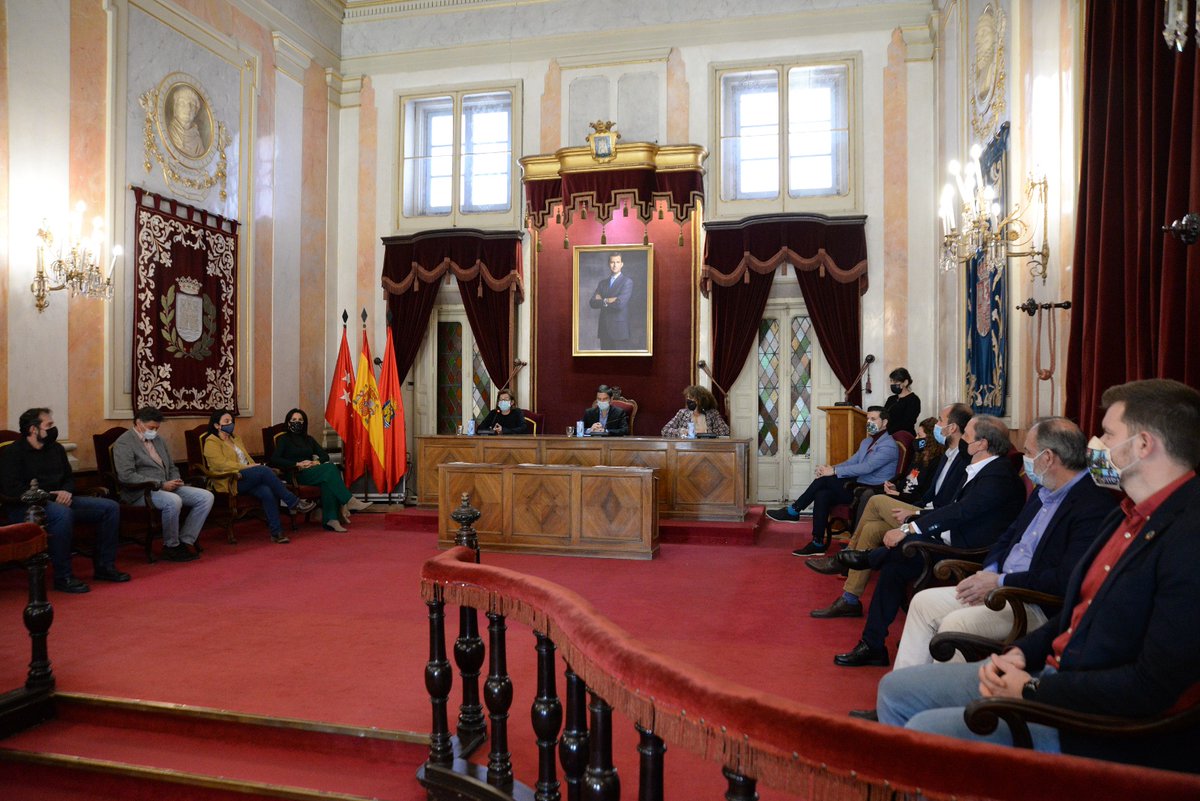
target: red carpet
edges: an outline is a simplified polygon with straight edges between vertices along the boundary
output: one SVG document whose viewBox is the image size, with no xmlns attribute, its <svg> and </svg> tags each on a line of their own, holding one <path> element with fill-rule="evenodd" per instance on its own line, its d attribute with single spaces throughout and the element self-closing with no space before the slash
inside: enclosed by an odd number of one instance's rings
<svg viewBox="0 0 1200 801">
<path fill-rule="evenodd" d="M 304 527 L 290 545 L 271 545 L 258 522 L 239 525 L 239 545 L 232 546 L 210 531 L 203 560 L 188 564 L 144 563 L 133 548 L 124 548 L 118 563 L 135 577 L 129 585 L 96 584 L 87 596 L 51 595 L 56 611 L 49 647 L 60 691 L 145 699 L 390 730 L 428 731 L 430 711 L 423 685 L 428 629 L 416 579 L 421 562 L 436 552 L 434 533 L 391 528 L 383 515 L 363 515 L 344 536 Z M 858 638 L 862 620 L 813 621 L 807 611 L 830 603 L 840 590 L 840 580 L 807 571 L 788 551 L 807 539 L 808 524 L 767 524 L 756 546 L 664 545 L 659 558 L 649 562 L 484 554 L 487 562 L 550 578 L 583 594 L 616 623 L 670 655 L 750 686 L 836 712 L 873 705 L 874 687 L 884 669 L 840 669 L 832 664 L 832 654 L 851 648 Z M 527 713 L 535 691 L 533 636 L 518 626 L 509 626 L 509 664 L 515 691 L 509 727 L 516 777 L 532 785 L 536 777 L 536 753 Z M 23 682 L 29 650 L 21 619 L 25 588 L 23 573 L 0 572 L 0 642 L 0 687 L 13 688 Z M 673 797 L 720 797 L 725 787 L 718 768 L 673 748 L 667 756 L 667 788 Z M 615 753 L 628 795 L 637 792 L 636 733 L 627 721 L 617 720 Z M 457 615 L 450 610 L 449 640 L 457 633 Z M 85 581 L 90 571 L 82 561 L 77 566 Z"/>
</svg>

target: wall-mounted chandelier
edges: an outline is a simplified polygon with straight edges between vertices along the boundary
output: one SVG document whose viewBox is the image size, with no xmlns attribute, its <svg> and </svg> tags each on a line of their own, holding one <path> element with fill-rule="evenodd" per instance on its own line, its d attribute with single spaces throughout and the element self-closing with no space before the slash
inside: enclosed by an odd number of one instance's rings
<svg viewBox="0 0 1200 801">
<path fill-rule="evenodd" d="M 80 200 L 75 209 L 71 221 L 71 235 L 55 249 L 55 237 L 44 220 L 37 234 L 39 239 L 35 277 L 30 287 L 38 312 L 42 312 L 49 306 L 49 292 L 67 289 L 72 295 L 107 300 L 113 297 L 113 269 L 116 260 L 123 252 L 120 245 L 113 245 L 111 252 L 111 258 L 107 271 L 101 271 L 100 260 L 104 237 L 104 220 L 99 217 L 93 218 L 91 236 L 87 240 L 82 237 L 83 218 L 87 205 Z"/>
</svg>

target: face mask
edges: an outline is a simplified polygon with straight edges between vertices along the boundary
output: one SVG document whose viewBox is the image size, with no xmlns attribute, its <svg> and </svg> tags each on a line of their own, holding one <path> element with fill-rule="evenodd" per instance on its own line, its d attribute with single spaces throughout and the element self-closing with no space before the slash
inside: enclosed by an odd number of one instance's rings
<svg viewBox="0 0 1200 801">
<path fill-rule="evenodd" d="M 301 421 L 290 421 L 288 424 L 288 428 L 292 433 L 299 434 L 303 433 L 304 429 L 304 423 Z"/>
<path fill-rule="evenodd" d="M 927 438 L 922 437 L 915 440 L 915 446 L 918 451 L 924 450 L 927 445 Z"/>
<path fill-rule="evenodd" d="M 158 430 L 149 430 L 149 429 L 143 432 L 143 439 L 146 441 L 152 441 L 156 439 L 158 435 Z"/>
<path fill-rule="evenodd" d="M 504 400 L 498 401 L 498 407 L 500 411 L 505 412 L 509 411 L 512 405 L 510 401 Z"/>
<path fill-rule="evenodd" d="M 943 428 L 940 424 L 935 424 L 934 431 L 934 439 L 940 444 L 945 446 L 947 438 Z"/>
<path fill-rule="evenodd" d="M 891 383 L 890 388 L 892 394 L 898 395 L 902 390 L 902 386 L 898 383 Z"/>
<path fill-rule="evenodd" d="M 1094 483 L 1104 488 L 1116 488 L 1120 487 L 1122 475 L 1131 467 L 1142 459 L 1136 459 L 1123 467 L 1117 467 L 1112 460 L 1111 453 L 1112 449 L 1108 448 L 1099 437 L 1093 437 L 1088 444 L 1087 458 L 1089 473 Z M 1137 434 L 1120 443 L 1115 447 L 1120 447 L 1132 441 Z"/>
<path fill-rule="evenodd" d="M 1034 466 L 1037 460 L 1046 450 L 1041 450 L 1033 457 L 1023 456 L 1023 467 L 1025 474 L 1034 486 L 1044 486 L 1044 474 L 1038 474 L 1035 470 Z"/>
<path fill-rule="evenodd" d="M 42 432 L 39 438 L 42 443 L 48 445 L 53 444 L 57 441 L 58 435 L 58 430 L 56 426 L 53 426 Z"/>
<path fill-rule="evenodd" d="M 868 420 L 866 424 L 866 430 L 868 435 L 874 435 L 878 433 L 880 429 L 879 425 L 873 420 Z"/>
<path fill-rule="evenodd" d="M 230 422 L 232 423 L 220 426 L 220 430 L 229 435 L 233 434 L 235 428 L 234 423 Z"/>
<path fill-rule="evenodd" d="M 696 401 L 688 399 L 685 404 L 686 408 L 690 411 L 694 411 L 697 409 L 697 405 Z"/>
<path fill-rule="evenodd" d="M 602 413 L 608 410 L 610 406 L 610 403 L 606 401 L 597 401 L 597 407 Z"/>
</svg>

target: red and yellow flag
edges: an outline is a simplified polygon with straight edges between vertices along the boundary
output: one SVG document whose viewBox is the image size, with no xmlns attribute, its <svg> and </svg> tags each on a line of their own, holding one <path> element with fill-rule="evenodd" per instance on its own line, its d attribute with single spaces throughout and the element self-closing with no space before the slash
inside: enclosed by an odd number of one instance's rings
<svg viewBox="0 0 1200 801">
<path fill-rule="evenodd" d="M 347 485 L 358 476 L 351 476 L 351 460 L 353 453 L 353 435 L 358 423 L 353 410 L 352 399 L 355 386 L 355 380 L 346 331 L 344 324 L 342 339 L 337 358 L 325 411 L 325 419 L 343 441 L 343 459 L 345 464 Z"/>
<path fill-rule="evenodd" d="M 379 384 L 382 408 L 382 418 L 384 445 L 384 484 L 379 487 L 380 491 L 390 493 L 395 487 L 406 471 L 406 429 L 400 379 L 397 373 L 391 327 L 387 328 L 385 352 Z"/>
<path fill-rule="evenodd" d="M 353 397 L 356 427 L 355 436 L 354 478 L 369 470 L 377 490 L 384 486 L 384 450 L 383 417 L 379 394 L 371 361 L 371 355 L 367 335 L 364 328 L 362 345 Z M 351 481 L 351 469 L 347 468 L 347 483 Z"/>
</svg>

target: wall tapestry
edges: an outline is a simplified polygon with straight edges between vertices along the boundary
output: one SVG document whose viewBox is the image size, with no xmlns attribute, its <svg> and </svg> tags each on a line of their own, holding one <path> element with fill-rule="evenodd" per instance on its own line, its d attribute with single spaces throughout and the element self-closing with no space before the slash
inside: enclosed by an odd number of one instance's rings
<svg viewBox="0 0 1200 801">
<path fill-rule="evenodd" d="M 966 262 L 966 366 L 965 381 L 966 397 L 977 413 L 1006 416 L 1008 359 L 1008 305 L 1007 260 L 1004 269 L 989 270 L 985 257 L 985 250 L 981 249 Z M 1008 180 L 1008 146 L 1009 124 L 1005 122 L 979 158 L 984 184 L 995 186 L 1001 219 L 1009 213 Z"/>
<path fill-rule="evenodd" d="M 149 405 L 158 407 L 166 416 L 205 415 L 218 408 L 237 409 L 235 370 L 237 318 L 238 223 L 134 186 L 135 206 L 135 273 L 134 280 L 133 393 L 134 409 Z"/>
</svg>

